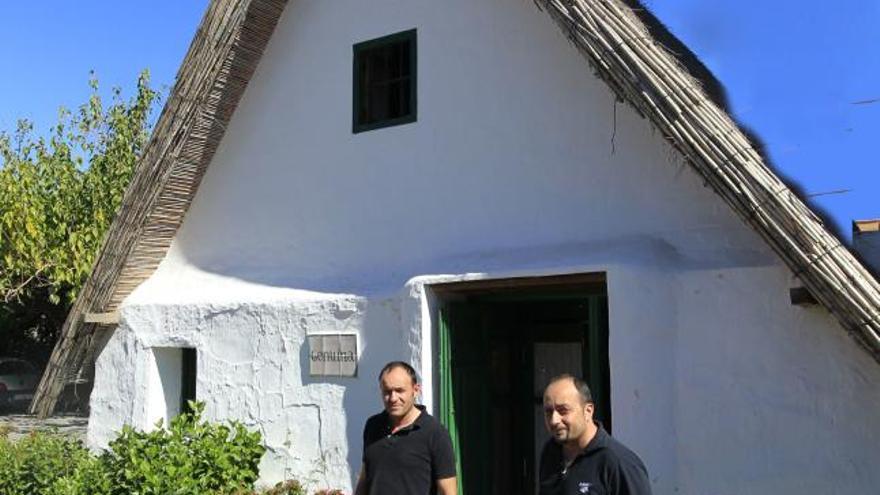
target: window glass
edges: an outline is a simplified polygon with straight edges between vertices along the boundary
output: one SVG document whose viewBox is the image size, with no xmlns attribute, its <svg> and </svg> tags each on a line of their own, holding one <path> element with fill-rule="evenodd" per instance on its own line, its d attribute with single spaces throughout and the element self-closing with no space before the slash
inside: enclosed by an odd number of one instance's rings
<svg viewBox="0 0 880 495">
<path fill-rule="evenodd" d="M 358 132 L 416 121 L 416 31 L 412 30 L 357 44 L 354 48 L 354 132 Z"/>
</svg>

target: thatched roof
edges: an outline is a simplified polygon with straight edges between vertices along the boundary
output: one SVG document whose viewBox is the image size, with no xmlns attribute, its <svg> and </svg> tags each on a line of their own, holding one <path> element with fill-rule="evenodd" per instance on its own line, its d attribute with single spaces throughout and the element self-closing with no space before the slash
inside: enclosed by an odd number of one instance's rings
<svg viewBox="0 0 880 495">
<path fill-rule="evenodd" d="M 720 85 L 684 46 L 634 0 L 534 0 L 550 16 L 596 72 L 620 98 L 653 123 L 713 190 L 766 241 L 816 298 L 864 348 L 880 362 L 880 284 L 794 192 L 771 171 L 756 145 L 726 112 Z M 129 293 L 150 276 L 166 254 L 235 109 L 284 8 L 285 0 L 212 0 L 177 77 L 177 82 L 126 194 L 122 207 L 111 227 L 89 279 L 69 315 L 34 400 L 33 410 L 42 416 L 50 413 L 69 371 L 79 369 L 90 350 L 95 325 L 82 323 L 85 312 L 112 312 Z"/>
</svg>

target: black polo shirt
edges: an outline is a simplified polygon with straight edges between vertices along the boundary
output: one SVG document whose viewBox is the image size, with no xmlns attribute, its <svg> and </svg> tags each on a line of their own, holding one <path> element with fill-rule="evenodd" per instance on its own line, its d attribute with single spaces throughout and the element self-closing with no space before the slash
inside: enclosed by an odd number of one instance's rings
<svg viewBox="0 0 880 495">
<path fill-rule="evenodd" d="M 566 470 L 564 466 L 562 446 L 552 440 L 545 444 L 541 457 L 540 468 L 540 495 L 651 495 L 651 490 L 646 468 L 638 456 L 622 444 L 607 434 L 601 424 L 597 423 L 598 429 L 597 434 Z"/>
<path fill-rule="evenodd" d="M 456 476 L 454 453 L 450 437 L 446 429 L 434 418 L 425 411 L 423 406 L 416 406 L 422 412 L 412 424 L 392 434 L 388 416 L 386 411 L 371 417 L 366 422 L 363 438 L 364 446 L 363 460 L 366 485 L 370 495 L 432 495 L 436 493 L 436 481 Z"/>
</svg>

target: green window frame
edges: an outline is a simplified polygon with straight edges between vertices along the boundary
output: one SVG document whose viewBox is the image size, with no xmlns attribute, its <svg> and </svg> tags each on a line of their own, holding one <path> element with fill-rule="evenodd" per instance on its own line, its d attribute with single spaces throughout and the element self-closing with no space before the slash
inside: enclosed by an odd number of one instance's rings
<svg viewBox="0 0 880 495">
<path fill-rule="evenodd" d="M 415 122 L 417 118 L 417 33 L 415 28 L 386 36 L 358 43 L 353 46 L 353 133 L 357 133 Z"/>
</svg>

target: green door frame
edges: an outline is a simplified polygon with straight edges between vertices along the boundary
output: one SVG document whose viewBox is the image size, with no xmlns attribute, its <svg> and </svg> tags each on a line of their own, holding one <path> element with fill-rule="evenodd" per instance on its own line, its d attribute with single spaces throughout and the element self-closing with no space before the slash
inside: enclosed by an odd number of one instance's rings
<svg viewBox="0 0 880 495">
<path fill-rule="evenodd" d="M 461 467 L 461 454 L 460 441 L 455 410 L 455 403 L 453 391 L 451 339 L 451 327 L 449 321 L 449 311 L 441 309 L 439 316 L 439 358 L 438 366 L 440 386 L 440 401 L 439 405 L 440 421 L 447 429 L 451 438 L 455 458 L 458 490 L 458 495 L 463 495 L 464 476 Z"/>
<path fill-rule="evenodd" d="M 456 392 L 462 385 L 456 379 L 454 363 L 457 359 L 455 348 L 461 336 L 455 336 L 455 328 L 469 317 L 474 319 L 467 306 L 475 307 L 481 302 L 532 302 L 580 299 L 587 301 L 588 309 L 586 335 L 587 351 L 583 357 L 582 370 L 587 374 L 590 387 L 597 402 L 597 417 L 602 419 L 607 429 L 611 427 L 608 362 L 607 296 L 603 294 L 570 292 L 530 294 L 524 291 L 502 296 L 494 295 L 479 298 L 475 301 L 447 303 L 441 306 L 438 317 L 439 326 L 438 331 L 439 350 L 437 363 L 439 380 L 439 418 L 451 435 L 456 461 L 459 495 L 465 495 L 465 473 L 462 469 L 462 419 L 456 416 Z M 491 454 L 487 452 L 471 456 L 481 464 L 485 463 Z M 480 404 L 485 412 L 489 404 Z M 530 402 L 532 391 L 531 386 L 528 392 Z M 527 365 L 532 365 L 530 355 Z M 483 350 L 470 349 L 478 353 Z M 529 439 L 528 444 L 535 443 Z"/>
</svg>

